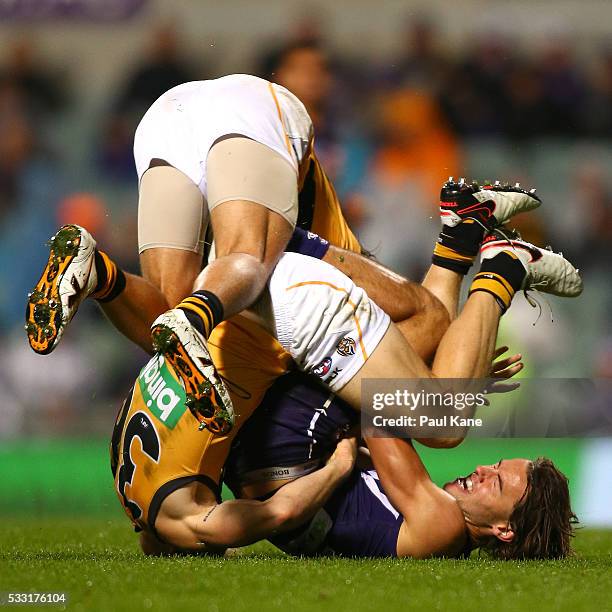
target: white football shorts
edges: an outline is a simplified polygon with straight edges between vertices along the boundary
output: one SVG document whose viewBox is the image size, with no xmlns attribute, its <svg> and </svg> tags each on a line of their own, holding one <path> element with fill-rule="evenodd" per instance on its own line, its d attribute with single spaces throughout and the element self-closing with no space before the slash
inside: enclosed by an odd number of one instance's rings
<svg viewBox="0 0 612 612">
<path fill-rule="evenodd" d="M 369 298 L 365 291 L 332 265 L 317 259 L 294 253 L 285 253 L 281 258 L 269 282 L 269 289 L 276 328 L 276 336 L 281 345 L 289 352 L 300 369 L 318 377 L 334 391 L 338 391 L 356 375 L 382 339 L 390 324 L 390 317 Z"/>
</svg>

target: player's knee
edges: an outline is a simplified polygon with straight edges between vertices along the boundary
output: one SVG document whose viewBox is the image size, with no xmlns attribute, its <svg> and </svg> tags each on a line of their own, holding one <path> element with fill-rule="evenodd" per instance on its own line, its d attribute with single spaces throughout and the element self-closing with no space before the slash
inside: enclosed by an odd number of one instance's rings
<svg viewBox="0 0 612 612">
<path fill-rule="evenodd" d="M 238 252 L 231 253 L 224 257 L 217 259 L 215 263 L 223 261 L 224 267 L 224 273 L 227 277 L 232 279 L 235 284 L 248 284 L 252 285 L 263 284 L 267 281 L 274 267 L 272 263 L 264 261 L 258 256 L 252 255 L 248 253 Z"/>
</svg>

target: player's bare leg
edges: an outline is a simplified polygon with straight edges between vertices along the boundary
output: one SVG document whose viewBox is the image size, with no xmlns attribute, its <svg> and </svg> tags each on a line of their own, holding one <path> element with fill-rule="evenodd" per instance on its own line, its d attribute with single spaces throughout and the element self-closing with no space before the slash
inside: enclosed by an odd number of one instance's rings
<svg viewBox="0 0 612 612">
<path fill-rule="evenodd" d="M 138 242 L 141 268 L 143 277 L 158 288 L 164 295 L 169 305 L 174 305 L 192 292 L 194 281 L 202 267 L 207 216 L 206 204 L 199 188 L 191 179 L 163 159 L 153 159 L 140 181 L 138 208 Z"/>
<path fill-rule="evenodd" d="M 442 190 L 441 210 L 444 226 L 434 252 L 433 265 L 425 281 L 445 304 L 451 316 L 456 312 L 461 278 L 468 270 L 480 248 L 483 256 L 481 270 L 472 283 L 469 298 L 462 312 L 451 324 L 440 343 L 431 370 L 419 357 L 412 347 L 405 343 L 399 331 L 392 325 L 381 343 L 356 377 L 337 394 L 354 406 L 360 406 L 362 378 L 481 378 L 487 374 L 493 357 L 499 319 L 508 307 L 516 291 L 545 282 L 547 291 L 561 295 L 574 296 L 581 292 L 582 286 L 577 271 L 564 258 L 523 243 L 516 245 L 493 236 L 481 247 L 485 232 L 503 222 L 517 212 L 537 207 L 539 202 L 532 193 L 498 184 L 482 190 L 475 184 L 449 182 Z"/>
<path fill-rule="evenodd" d="M 499 319 L 509 306 L 516 291 L 538 286 L 550 293 L 573 298 L 582 292 L 582 282 L 576 269 L 561 256 L 523 242 L 506 240 L 491 236 L 481 247 L 482 259 L 481 270 L 475 277 L 471 287 L 469 297 L 461 313 L 451 324 L 439 345 L 432 368 L 428 368 L 392 324 L 382 341 L 360 371 L 337 395 L 359 408 L 361 397 L 361 380 L 368 378 L 482 378 L 488 373 L 493 357 Z"/>
<path fill-rule="evenodd" d="M 165 295 L 154 285 L 142 277 L 131 274 L 125 273 L 126 282 L 125 289 L 113 300 L 99 304 L 102 310 L 117 330 L 148 353 L 153 354 L 153 348 L 150 329 L 153 321 L 163 313 L 168 310 L 169 306 Z"/>
<path fill-rule="evenodd" d="M 198 277 L 195 286 L 196 290 L 206 290 L 215 294 L 223 306 L 224 317 L 228 318 L 249 307 L 261 294 L 273 269 L 284 250 L 293 232 L 293 227 L 280 215 L 259 204 L 246 201 L 230 201 L 218 205 L 211 213 L 211 220 L 216 248 L 216 259 L 206 267 Z"/>
<path fill-rule="evenodd" d="M 423 285 L 411 281 L 388 269 L 372 259 L 330 245 L 322 260 L 333 265 L 350 278 L 358 286 L 364 289 L 370 298 L 387 313 L 405 338 L 421 358 L 429 364 L 432 360 L 439 343 L 450 322 L 450 318 L 443 302 Z"/>
<path fill-rule="evenodd" d="M 202 268 L 202 255 L 185 250 L 163 247 L 146 249 L 140 256 L 140 263 L 143 277 L 163 294 L 168 305 L 165 310 L 178 303 L 192 292 L 195 280 Z"/>
<path fill-rule="evenodd" d="M 461 288 L 465 277 L 461 274 L 455 271 L 432 264 L 426 274 L 421 285 L 432 293 L 443 305 L 451 321 L 457 318 Z"/>
<path fill-rule="evenodd" d="M 154 348 L 172 362 L 186 387 L 194 383 L 193 393 L 187 392 L 197 405 L 207 404 L 205 412 L 212 410 L 227 420 L 227 426 L 231 428 L 233 410 L 227 393 L 215 370 L 206 345 L 208 337 L 219 323 L 251 306 L 261 294 L 292 233 L 298 210 L 297 169 L 273 149 L 238 134 L 227 134 L 212 145 L 207 157 L 207 210 L 215 241 L 215 260 L 210 262 L 196 280 L 193 292 L 155 321 L 151 331 Z"/>
<path fill-rule="evenodd" d="M 233 425 L 234 419 L 232 402 L 223 382 L 218 375 L 207 347 L 207 340 L 216 325 L 251 305 L 263 291 L 269 277 L 291 235 L 292 227 L 283 217 L 259 204 L 243 201 L 229 201 L 216 206 L 210 215 L 216 240 L 217 259 L 206 267 L 195 282 L 195 291 L 179 303 L 175 308 L 164 313 L 153 322 L 151 333 L 154 350 L 164 355 L 183 382 L 191 409 L 201 416 L 201 425 L 216 433 L 227 433 Z"/>
</svg>

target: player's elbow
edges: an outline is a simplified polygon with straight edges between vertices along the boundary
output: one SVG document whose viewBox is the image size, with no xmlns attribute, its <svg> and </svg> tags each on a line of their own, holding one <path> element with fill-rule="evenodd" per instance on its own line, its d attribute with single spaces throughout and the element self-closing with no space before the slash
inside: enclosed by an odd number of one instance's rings
<svg viewBox="0 0 612 612">
<path fill-rule="evenodd" d="M 300 515 L 299 503 L 293 498 L 283 496 L 276 500 L 271 512 L 273 531 L 279 531 L 289 529 L 295 526 L 299 523 Z"/>
<path fill-rule="evenodd" d="M 145 556 L 171 556 L 181 553 L 179 548 L 161 540 L 152 533 L 144 531 L 140 533 L 139 541 L 141 549 Z"/>
</svg>

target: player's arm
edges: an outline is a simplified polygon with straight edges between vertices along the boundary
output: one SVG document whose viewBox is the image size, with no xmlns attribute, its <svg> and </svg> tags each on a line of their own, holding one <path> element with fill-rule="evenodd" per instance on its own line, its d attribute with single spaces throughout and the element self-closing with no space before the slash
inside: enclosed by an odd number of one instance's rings
<svg viewBox="0 0 612 612">
<path fill-rule="evenodd" d="M 186 548 L 207 547 L 214 548 L 244 546 L 265 538 L 276 533 L 293 529 L 309 520 L 326 502 L 337 486 L 346 479 L 353 469 L 356 453 L 356 439 L 346 439 L 340 441 L 334 453 L 325 466 L 313 473 L 295 480 L 284 486 L 266 501 L 246 500 L 231 500 L 212 507 L 208 512 L 188 516 L 182 521 Z"/>
<path fill-rule="evenodd" d="M 465 531 L 463 515 L 452 497 L 434 484 L 420 458 L 409 440 L 393 438 L 368 438 L 367 441 L 373 462 L 386 494 L 394 507 L 405 517 L 398 539 L 397 552 L 400 557 L 408 556 L 418 558 L 437 556 L 456 556 L 465 546 Z"/>
</svg>

